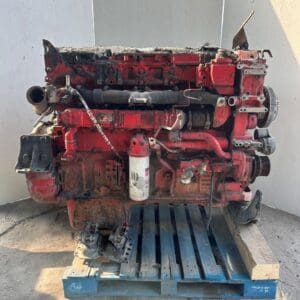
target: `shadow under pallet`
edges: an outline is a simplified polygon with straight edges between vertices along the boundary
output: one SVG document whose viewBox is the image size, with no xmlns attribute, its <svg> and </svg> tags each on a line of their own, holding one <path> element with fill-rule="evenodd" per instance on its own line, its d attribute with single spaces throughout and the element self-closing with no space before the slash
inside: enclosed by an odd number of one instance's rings
<svg viewBox="0 0 300 300">
<path fill-rule="evenodd" d="M 132 250 L 126 263 L 115 263 L 102 260 L 86 260 L 75 258 L 72 265 L 66 269 L 63 279 L 64 293 L 67 298 L 90 296 L 155 297 L 169 297 L 235 299 L 276 299 L 276 293 L 278 286 L 278 273 L 279 265 L 273 257 L 271 263 L 271 270 L 277 269 L 275 273 L 268 271 L 259 275 L 257 281 L 251 271 L 260 266 L 269 270 L 270 264 L 263 261 L 265 256 L 273 256 L 271 254 L 265 255 L 263 249 L 266 245 L 249 245 L 250 250 L 259 247 L 259 252 L 250 257 L 247 243 L 243 230 L 248 232 L 254 226 L 258 230 L 255 224 L 242 228 L 241 232 L 235 233 L 228 222 L 228 215 L 219 210 L 214 211 L 210 229 L 206 228 L 207 215 L 203 207 L 192 204 L 164 205 L 146 204 L 133 206 L 131 210 L 128 235 L 132 246 Z M 259 236 L 257 241 L 261 242 L 263 236 Z M 256 240 L 255 236 L 250 234 L 251 238 Z"/>
</svg>

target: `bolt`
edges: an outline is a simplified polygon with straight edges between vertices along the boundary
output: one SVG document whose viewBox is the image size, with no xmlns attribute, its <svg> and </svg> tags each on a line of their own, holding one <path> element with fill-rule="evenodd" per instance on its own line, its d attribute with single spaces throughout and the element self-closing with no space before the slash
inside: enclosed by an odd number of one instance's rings
<svg viewBox="0 0 300 300">
<path fill-rule="evenodd" d="M 166 172 L 165 174 L 164 172 L 164 178 L 168 179 L 172 177 L 171 173 L 170 172 Z"/>
<path fill-rule="evenodd" d="M 220 97 L 219 99 L 218 97 L 217 106 L 220 106 L 218 107 L 223 106 L 226 104 L 226 101 L 224 97 Z"/>
</svg>

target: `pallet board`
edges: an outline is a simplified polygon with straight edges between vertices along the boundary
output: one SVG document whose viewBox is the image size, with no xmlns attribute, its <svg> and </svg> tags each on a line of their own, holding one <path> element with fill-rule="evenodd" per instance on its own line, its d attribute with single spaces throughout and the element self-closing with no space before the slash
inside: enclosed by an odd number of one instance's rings
<svg viewBox="0 0 300 300">
<path fill-rule="evenodd" d="M 129 257 L 128 263 L 115 263 L 98 260 L 90 261 L 75 259 L 73 265 L 67 268 L 63 280 L 65 296 L 69 298 L 91 296 L 166 297 L 179 297 L 231 299 L 275 299 L 278 284 L 276 276 L 269 276 L 270 272 L 260 273 L 259 280 L 252 280 L 253 270 L 259 265 L 279 264 L 275 260 L 268 258 L 268 263 L 264 264 L 263 258 L 255 256 L 250 263 L 244 261 L 246 252 L 248 258 L 251 247 L 247 249 L 247 242 L 242 234 L 243 241 L 242 245 L 237 243 L 238 239 L 237 229 L 228 222 L 229 215 L 224 216 L 219 209 L 215 212 L 209 231 L 206 227 L 206 214 L 204 208 L 193 204 L 160 204 L 134 205 L 131 210 L 128 235 L 132 246 L 132 251 Z M 260 235 L 259 239 L 260 243 L 264 239 Z"/>
</svg>

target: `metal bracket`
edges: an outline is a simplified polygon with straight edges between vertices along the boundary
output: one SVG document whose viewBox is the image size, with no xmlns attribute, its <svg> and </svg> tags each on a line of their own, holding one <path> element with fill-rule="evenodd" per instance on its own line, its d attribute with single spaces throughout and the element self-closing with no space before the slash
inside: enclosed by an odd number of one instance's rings
<svg viewBox="0 0 300 300">
<path fill-rule="evenodd" d="M 241 148 L 254 149 L 258 149 L 262 147 L 262 143 L 260 141 L 250 140 L 242 140 L 234 139 L 233 142 L 234 147 L 237 148 Z"/>
<path fill-rule="evenodd" d="M 102 233 L 98 225 L 89 223 L 81 234 L 80 240 L 75 251 L 75 255 L 80 258 L 87 259 L 95 259 L 99 257 L 103 257 L 109 260 L 117 262 L 123 262 L 127 261 L 129 256 L 131 252 L 132 246 L 130 241 L 127 236 L 128 232 L 128 227 L 123 225 L 116 228 L 109 236 L 102 234 Z"/>
<path fill-rule="evenodd" d="M 251 69 L 245 69 L 243 70 L 243 74 L 248 75 L 265 75 L 266 73 L 265 69 L 263 68 L 253 68 Z"/>
<path fill-rule="evenodd" d="M 268 109 L 265 107 L 249 107 L 243 106 L 239 108 L 239 112 L 244 113 L 263 113 L 268 112 Z"/>
<path fill-rule="evenodd" d="M 17 164 L 15 168 L 16 172 L 18 173 L 39 172 L 37 173 L 49 172 L 53 170 L 53 162 L 52 141 L 50 135 L 23 135 L 20 139 L 20 151 Z"/>
</svg>

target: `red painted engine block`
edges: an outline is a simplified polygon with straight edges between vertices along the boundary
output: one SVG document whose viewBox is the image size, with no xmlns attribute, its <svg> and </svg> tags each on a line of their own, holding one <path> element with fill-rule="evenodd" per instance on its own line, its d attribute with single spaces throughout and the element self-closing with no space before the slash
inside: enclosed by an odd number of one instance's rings
<svg viewBox="0 0 300 300">
<path fill-rule="evenodd" d="M 37 113 L 41 116 L 32 133 L 21 137 L 21 148 L 16 170 L 26 174 L 29 191 L 34 200 L 46 202 L 59 202 L 66 201 L 71 225 L 76 228 L 82 228 L 86 221 L 96 222 L 103 227 L 111 227 L 125 217 L 127 208 L 136 201 L 155 202 L 192 202 L 219 207 L 232 203 L 249 203 L 252 198 L 249 186 L 257 176 L 268 176 L 270 169 L 269 155 L 274 151 L 275 145 L 266 128 L 277 116 L 277 100 L 271 88 L 264 86 L 267 64 L 262 52 L 254 50 L 227 50 L 211 47 L 178 49 L 168 48 L 144 49 L 122 48 L 55 48 L 49 41 L 44 41 L 46 80 L 45 88 L 34 86 L 28 90 L 27 97 Z M 41 119 L 50 114 L 47 122 Z"/>
</svg>

